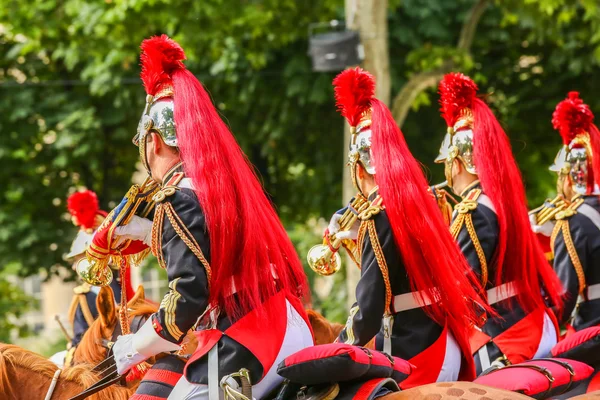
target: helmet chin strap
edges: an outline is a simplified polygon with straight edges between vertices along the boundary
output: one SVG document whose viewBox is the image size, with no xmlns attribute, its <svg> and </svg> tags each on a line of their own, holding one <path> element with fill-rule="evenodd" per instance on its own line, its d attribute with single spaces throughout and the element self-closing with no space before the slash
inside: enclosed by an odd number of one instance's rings
<svg viewBox="0 0 600 400">
<path fill-rule="evenodd" d="M 138 148 L 139 148 L 140 159 L 144 168 L 145 168 L 149 176 L 152 176 L 151 171 L 147 157 L 147 143 L 148 131 L 145 132 L 140 135 Z"/>
<path fill-rule="evenodd" d="M 359 162 L 359 157 L 360 157 L 358 153 L 353 153 L 350 157 L 351 159 L 349 163 L 349 164 L 351 171 L 351 177 L 353 185 L 360 195 L 361 195 L 366 198 L 368 197 L 362 190 L 358 181 L 357 166 L 358 168 Z"/>
<path fill-rule="evenodd" d="M 445 177 L 448 183 L 448 187 L 452 188 L 454 191 L 454 184 L 452 172 L 454 160 L 456 160 L 459 152 L 456 146 L 452 145 L 449 150 L 447 157 L 444 163 L 444 169 Z"/>
</svg>

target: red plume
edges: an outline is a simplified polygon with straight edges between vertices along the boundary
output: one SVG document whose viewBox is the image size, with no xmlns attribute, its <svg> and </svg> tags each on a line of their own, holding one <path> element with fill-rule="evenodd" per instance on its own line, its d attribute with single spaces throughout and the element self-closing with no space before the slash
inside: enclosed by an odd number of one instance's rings
<svg viewBox="0 0 600 400">
<path fill-rule="evenodd" d="M 593 121 L 594 116 L 588 105 L 584 103 L 579 97 L 579 93 L 574 91 L 570 91 L 566 100 L 559 102 L 553 114 L 552 123 L 554 128 L 559 131 L 565 145 L 567 145 L 578 135 L 589 131 Z"/>
<path fill-rule="evenodd" d="M 95 226 L 95 222 L 96 216 L 99 212 L 99 204 L 97 196 L 93 191 L 88 190 L 80 192 L 77 192 L 71 195 L 67 200 L 67 207 L 69 212 L 77 221 L 76 225 L 84 228 L 85 229 L 93 229 Z"/>
<path fill-rule="evenodd" d="M 172 84 L 172 80 L 171 76 L 174 71 L 185 68 L 182 62 L 186 57 L 184 52 L 180 45 L 164 34 L 152 37 L 143 41 L 141 45 L 142 54 L 141 55 L 141 77 L 147 94 L 154 95 L 166 86 Z"/>
<path fill-rule="evenodd" d="M 441 112 L 449 127 L 453 127 L 460 115 L 461 110 L 465 108 L 471 109 L 477 92 L 478 88 L 474 81 L 465 75 L 460 73 L 450 73 L 445 75 L 439 85 L 438 91 L 440 95 Z"/>
<path fill-rule="evenodd" d="M 351 127 L 357 126 L 363 113 L 371 107 L 371 101 L 375 93 L 375 79 L 370 73 L 358 67 L 346 70 L 337 75 L 333 81 L 335 97 L 338 111 L 346 118 Z"/>
</svg>

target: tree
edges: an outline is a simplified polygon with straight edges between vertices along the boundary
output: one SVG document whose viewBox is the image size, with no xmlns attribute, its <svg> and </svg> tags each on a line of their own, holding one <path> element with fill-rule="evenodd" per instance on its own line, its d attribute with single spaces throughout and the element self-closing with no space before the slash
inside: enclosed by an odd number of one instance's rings
<svg viewBox="0 0 600 400">
<path fill-rule="evenodd" d="M 18 271 L 25 276 L 42 268 L 57 270 L 76 230 L 67 220 L 65 202 L 68 192 L 84 186 L 98 192 L 103 209 L 111 209 L 126 191 L 138 156 L 130 141 L 135 132 L 145 98 L 139 77 L 138 57 L 140 40 L 153 34 L 166 33 L 180 42 L 187 51 L 189 69 L 196 73 L 212 94 L 216 104 L 263 177 L 266 187 L 286 223 L 290 224 L 334 208 L 340 193 L 340 171 L 330 172 L 331 162 L 340 163 L 342 155 L 340 147 L 324 146 L 324 142 L 340 140 L 330 86 L 332 75 L 312 74 L 306 52 L 306 40 L 309 22 L 332 19 L 342 10 L 337 1 L 279 1 L 241 2 L 228 0 L 166 2 L 151 0 L 113 2 L 37 0 L 27 8 L 15 0 L 0 0 L 0 50 L 0 105 L 5 112 L 0 118 L 0 127 L 4 138 L 0 145 L 0 159 L 3 165 L 0 176 L 4 194 L 0 199 L 0 266 L 19 266 Z"/>
</svg>

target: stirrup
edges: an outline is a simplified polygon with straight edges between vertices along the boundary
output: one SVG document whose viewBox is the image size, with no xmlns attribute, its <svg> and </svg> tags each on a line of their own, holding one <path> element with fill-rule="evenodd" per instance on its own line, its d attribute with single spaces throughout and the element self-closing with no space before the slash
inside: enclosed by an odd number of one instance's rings
<svg viewBox="0 0 600 400">
<path fill-rule="evenodd" d="M 340 391 L 339 383 L 334 383 L 332 384 L 326 384 L 316 385 L 308 387 L 304 387 L 300 389 L 296 396 L 296 400 L 334 400 L 338 395 Z"/>
<path fill-rule="evenodd" d="M 220 386 L 224 393 L 224 400 L 253 400 L 252 395 L 252 387 L 249 374 L 249 369 L 243 368 L 238 372 L 223 377 L 220 382 Z M 238 383 L 238 387 L 234 388 L 229 381 L 229 378 Z"/>
</svg>

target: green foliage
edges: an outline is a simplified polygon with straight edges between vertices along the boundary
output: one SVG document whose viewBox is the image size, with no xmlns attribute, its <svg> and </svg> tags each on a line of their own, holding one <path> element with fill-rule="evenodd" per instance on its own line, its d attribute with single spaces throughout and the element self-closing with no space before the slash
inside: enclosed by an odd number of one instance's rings
<svg viewBox="0 0 600 400">
<path fill-rule="evenodd" d="M 475 0 L 446 1 L 440 0 L 403 0 L 390 18 L 390 43 L 392 62 L 393 92 L 397 92 L 412 74 L 436 68 L 446 59 L 454 60 L 459 70 L 472 76 L 480 86 L 480 93 L 486 97 L 508 134 L 525 181 L 530 205 L 535 206 L 555 193 L 555 177 L 547 170 L 561 145 L 560 136 L 552 128 L 550 121 L 554 107 L 571 90 L 577 90 L 594 111 L 600 114 L 600 102 L 595 95 L 599 89 L 600 37 L 599 33 L 600 15 L 595 1 L 576 2 L 557 0 L 498 1 L 489 5 L 480 21 L 469 56 L 455 49 L 463 22 Z M 435 88 L 418 96 L 402 129 L 413 154 L 424 163 L 433 183 L 443 182 L 443 167 L 432 163 L 447 128 L 436 107 L 438 99 Z"/>
<path fill-rule="evenodd" d="M 23 337 L 30 334 L 29 327 L 19 322 L 20 317 L 26 312 L 33 308 L 35 304 L 34 300 L 21 291 L 18 287 L 12 284 L 0 275 L 0 342 L 6 343 L 11 341 L 15 337 Z"/>
<path fill-rule="evenodd" d="M 286 223 L 304 222 L 309 216 L 325 214 L 336 208 L 341 188 L 341 165 L 343 152 L 341 146 L 322 146 L 325 141 L 342 143 L 342 121 L 335 113 L 331 88 L 332 75 L 314 74 L 306 55 L 308 23 L 330 19 L 342 13 L 342 0 L 315 1 L 269 0 L 244 2 L 221 0 L 168 2 L 161 0 L 102 1 L 76 0 L 33 0 L 26 6 L 15 0 L 0 0 L 0 107 L 5 111 L 0 118 L 3 139 L 0 145 L 0 181 L 4 191 L 0 199 L 0 265 L 18 262 L 21 275 L 36 273 L 39 268 L 54 270 L 60 266 L 76 230 L 67 220 L 65 202 L 68 193 L 83 185 L 97 192 L 104 210 L 113 207 L 129 187 L 138 156 L 131 143 L 145 98 L 139 77 L 138 57 L 140 40 L 155 34 L 168 33 L 187 50 L 188 66 L 206 85 L 219 109 L 263 178 L 265 186 Z"/>
</svg>

